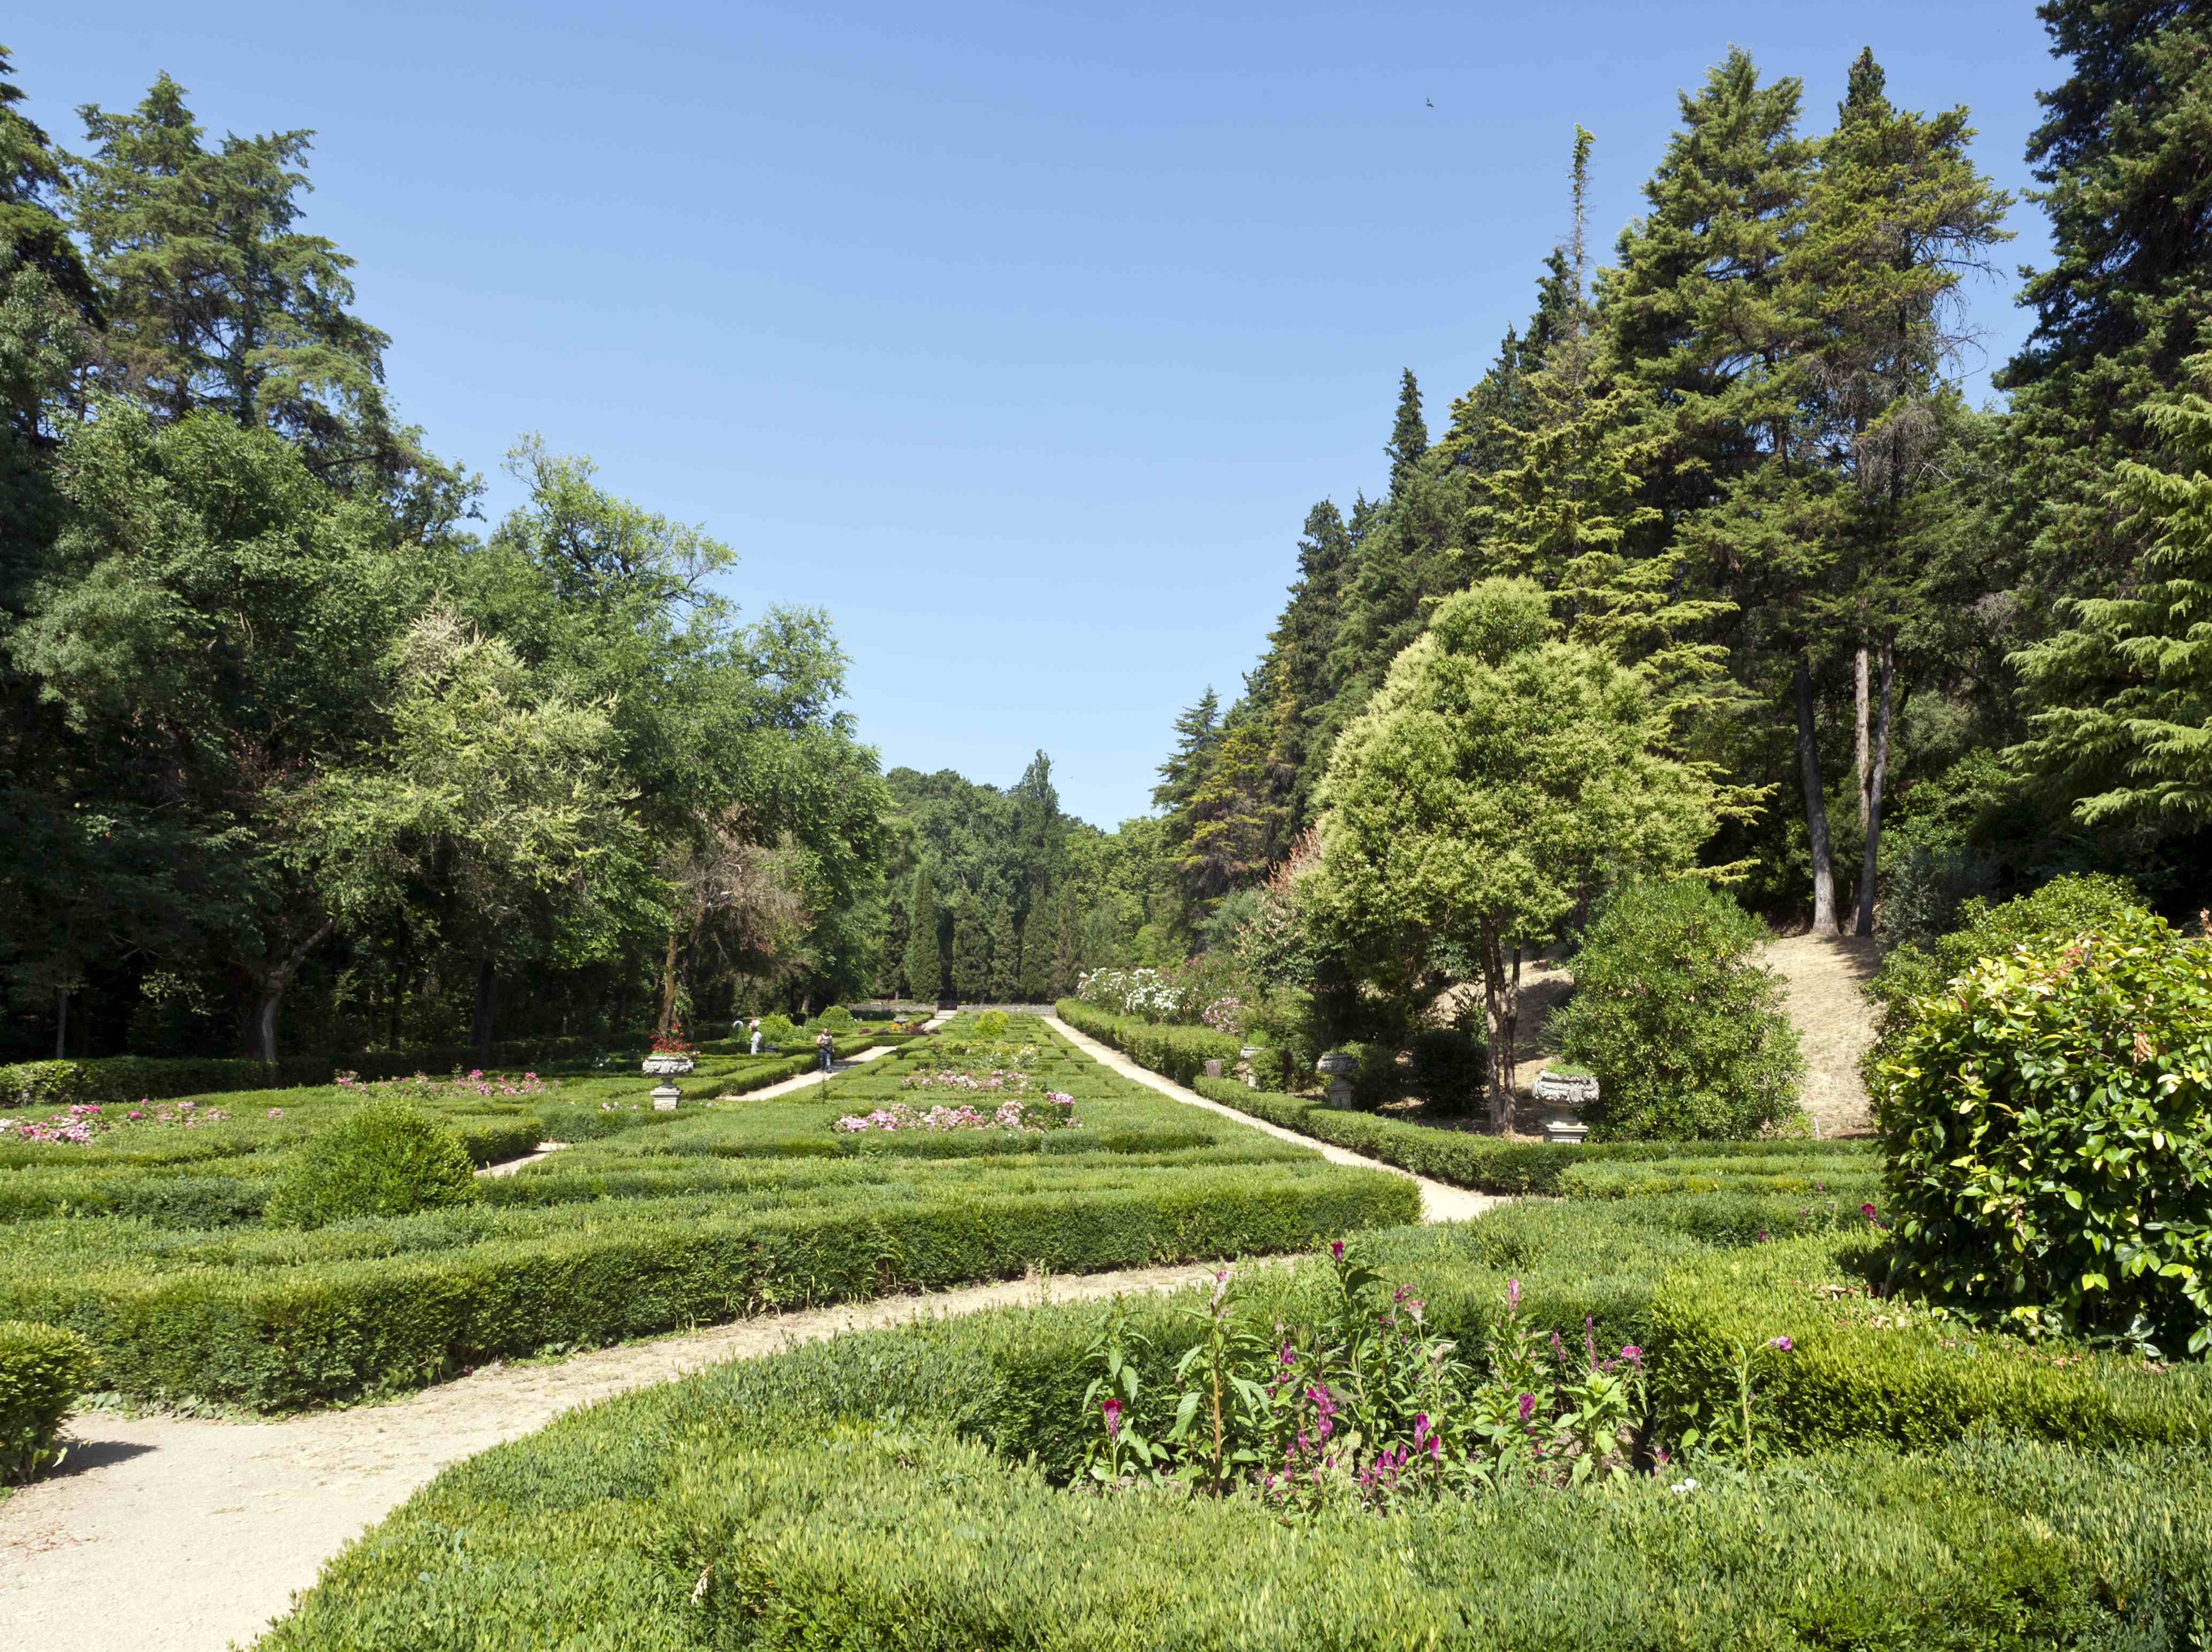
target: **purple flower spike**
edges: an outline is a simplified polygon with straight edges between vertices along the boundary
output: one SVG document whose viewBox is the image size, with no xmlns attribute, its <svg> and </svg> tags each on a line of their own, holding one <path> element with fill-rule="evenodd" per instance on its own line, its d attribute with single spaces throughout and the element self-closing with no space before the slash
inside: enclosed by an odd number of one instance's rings
<svg viewBox="0 0 2212 1652">
<path fill-rule="evenodd" d="M 1122 1406 L 1118 1400 L 1109 1398 L 1102 1402 L 1101 1407 L 1109 1441 L 1117 1441 Z"/>
<path fill-rule="evenodd" d="M 1520 1283 L 1516 1278 L 1508 1280 L 1507 1291 L 1507 1299 L 1509 1310 L 1517 1309 L 1521 1293 Z"/>
<path fill-rule="evenodd" d="M 1535 1402 L 1533 1394 L 1523 1392 L 1519 1397 L 1518 1403 L 1519 1420 L 1524 1423 L 1528 1421 L 1534 1412 Z"/>
<path fill-rule="evenodd" d="M 1340 1261 L 1344 1255 L 1345 1248 L 1343 1241 L 1340 1239 L 1331 1242 L 1331 1251 L 1333 1258 Z"/>
</svg>

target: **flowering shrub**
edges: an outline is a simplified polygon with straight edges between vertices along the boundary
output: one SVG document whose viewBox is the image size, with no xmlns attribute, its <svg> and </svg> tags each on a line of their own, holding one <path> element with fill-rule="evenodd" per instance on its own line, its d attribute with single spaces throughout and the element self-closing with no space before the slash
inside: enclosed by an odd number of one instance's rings
<svg viewBox="0 0 2212 1652">
<path fill-rule="evenodd" d="M 1239 997 L 1228 995 L 1215 999 L 1206 1005 L 1200 1015 L 1202 1023 L 1217 1031 L 1233 1036 L 1241 1036 L 1243 1030 L 1244 1007 Z"/>
<path fill-rule="evenodd" d="M 33 1143 L 85 1144 L 118 1127 L 191 1127 L 228 1121 L 228 1110 L 216 1107 L 203 1107 L 190 1099 L 171 1103 L 144 1102 L 120 1113 L 98 1103 L 78 1103 L 42 1120 L 0 1121 L 0 1139 Z M 271 1108 L 270 1117 L 280 1116 L 282 1109 Z"/>
<path fill-rule="evenodd" d="M 1027 1074 L 1016 1071 L 990 1071 L 980 1073 L 959 1070 L 944 1070 L 910 1075 L 902 1079 L 901 1089 L 922 1089 L 939 1088 L 976 1091 L 1011 1090 L 1015 1093 L 1027 1092 L 1030 1081 Z"/>
<path fill-rule="evenodd" d="M 946 1060 L 968 1066 L 1013 1070 L 1024 1068 L 1038 1055 L 1039 1047 L 1033 1043 L 1016 1044 L 1005 1041 L 939 1039 L 934 1047 L 936 1053 Z"/>
<path fill-rule="evenodd" d="M 1372 1272 L 1348 1260 L 1341 1241 L 1331 1246 L 1336 1293 L 1331 1314 L 1316 1327 L 1260 1328 L 1235 1316 L 1233 1272 L 1224 1268 L 1197 1313 L 1202 1335 L 1174 1368 L 1178 1393 L 1146 1406 L 1125 1311 L 1118 1303 L 1091 1352 L 1103 1368 L 1080 1402 L 1098 1428 L 1085 1457 L 1088 1477 L 1103 1490 L 1170 1485 L 1212 1496 L 1251 1491 L 1285 1512 L 1309 1514 L 1335 1507 L 1388 1510 L 1416 1498 L 1468 1495 L 1510 1481 L 1559 1485 L 1626 1477 L 1645 1411 L 1641 1350 L 1632 1345 L 1601 1357 L 1588 1325 L 1579 1359 L 1561 1341 L 1522 1328 L 1517 1282 L 1509 1282 L 1504 1327 L 1491 1339 L 1482 1376 L 1457 1358 L 1455 1344 L 1426 1330 L 1423 1304 L 1401 1286 L 1386 1296 Z M 1138 1420 L 1140 1408 L 1159 1418 L 1149 1432 Z"/>
<path fill-rule="evenodd" d="M 938 1131 L 995 1129 L 1024 1133 L 1076 1127 L 1072 1094 L 1047 1090 L 1041 1097 L 1012 1096 L 987 1114 L 969 1105 L 940 1105 L 921 1112 L 901 1102 L 866 1114 L 841 1116 L 832 1128 L 845 1133 L 918 1130 Z"/>
<path fill-rule="evenodd" d="M 1159 969 L 1142 968 L 1129 969 L 1105 969 L 1079 978 L 1077 998 L 1117 1016 L 1127 1016 L 1154 1022 L 1188 1021 L 1195 1009 L 1186 985 Z"/>
<path fill-rule="evenodd" d="M 650 1054 L 656 1055 L 694 1056 L 696 1053 L 696 1047 L 678 1033 L 655 1035 L 650 1042 Z"/>
<path fill-rule="evenodd" d="M 407 1078 L 363 1083 L 356 1072 L 341 1072 L 333 1081 L 339 1088 L 373 1096 L 392 1096 L 421 1099 L 529 1096 L 544 1092 L 549 1085 L 533 1072 L 526 1072 L 518 1078 L 502 1075 L 488 1075 L 479 1068 L 463 1072 L 458 1067 L 447 1079 L 434 1079 L 419 1072 Z"/>
</svg>

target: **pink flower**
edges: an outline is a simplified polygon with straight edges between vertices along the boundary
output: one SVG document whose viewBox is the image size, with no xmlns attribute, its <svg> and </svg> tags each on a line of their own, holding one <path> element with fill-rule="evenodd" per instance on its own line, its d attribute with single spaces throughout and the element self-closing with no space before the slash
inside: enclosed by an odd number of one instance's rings
<svg viewBox="0 0 2212 1652">
<path fill-rule="evenodd" d="M 1507 1297 L 1509 1310 L 1517 1310 L 1521 1292 L 1520 1283 L 1516 1278 L 1508 1280 L 1507 1291 Z"/>
<path fill-rule="evenodd" d="M 1638 1345 L 1624 1345 L 1620 1351 L 1620 1357 L 1640 1367 L 1643 1351 Z"/>
<path fill-rule="evenodd" d="M 1791 1338 L 1785 1334 L 1777 1336 L 1770 1339 L 1769 1346 L 1783 1351 L 1790 1351 L 1794 1346 Z"/>
<path fill-rule="evenodd" d="M 1122 1406 L 1121 1400 L 1109 1397 L 1101 1402 L 1101 1408 L 1109 1440 L 1118 1441 Z"/>
<path fill-rule="evenodd" d="M 1523 1393 L 1518 1398 L 1519 1420 L 1525 1424 L 1529 1420 L 1534 1412 L 1535 1402 L 1534 1394 Z"/>
<path fill-rule="evenodd" d="M 1332 1242 L 1330 1248 L 1333 1258 L 1339 1260 L 1343 1259 L 1345 1249 L 1344 1242 L 1340 1239 Z"/>
</svg>

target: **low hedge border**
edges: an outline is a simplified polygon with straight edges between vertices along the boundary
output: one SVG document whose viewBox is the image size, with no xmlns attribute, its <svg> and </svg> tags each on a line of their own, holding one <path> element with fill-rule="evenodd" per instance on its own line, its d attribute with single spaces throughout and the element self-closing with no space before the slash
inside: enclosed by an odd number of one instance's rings
<svg viewBox="0 0 2212 1652">
<path fill-rule="evenodd" d="M 21 1321 L 0 1321 L 0 1481 L 27 1481 L 59 1458 L 59 1426 L 88 1387 L 98 1363 L 90 1344 L 75 1332 L 52 1325 Z"/>
<path fill-rule="evenodd" d="M 1115 1016 L 1076 999 L 1060 999 L 1055 1006 L 1060 1018 L 1072 1027 L 1108 1043 L 1149 1069 L 1187 1085 L 1203 1077 L 1206 1060 L 1221 1060 L 1224 1072 L 1234 1067 L 1240 1058 L 1241 1042 L 1237 1037 L 1206 1028 L 1150 1023 Z"/>
<path fill-rule="evenodd" d="M 1189 1086 L 1208 1098 L 1260 1119 L 1448 1184 L 1492 1194 L 1565 1195 L 1576 1192 L 1570 1174 L 1577 1166 L 1602 1163 L 1790 1156 L 1835 1162 L 1838 1178 L 1875 1169 L 1868 1144 L 1841 1142 L 1635 1142 L 1573 1145 L 1521 1142 L 1414 1124 L 1332 1108 L 1311 1099 L 1261 1090 L 1200 1074 Z M 1808 1182 L 1825 1178 L 1815 1169 L 1807 1175 Z M 1671 1191 L 1656 1182 L 1647 1192 Z"/>
<path fill-rule="evenodd" d="M 193 1398 L 274 1411 L 299 1408 L 438 1382 L 465 1364 L 554 1348 L 598 1345 L 779 1309 L 1018 1276 L 1034 1264 L 1077 1272 L 1202 1258 L 1305 1249 L 1344 1232 L 1414 1220 L 1418 1191 L 1401 1176 L 1328 1167 L 1322 1175 L 1297 1166 L 1194 1174 L 1165 1184 L 1068 1196 L 940 1197 L 873 1209 L 796 1207 L 731 1219 L 666 1224 L 611 1218 L 602 1230 L 547 1241 L 492 1242 L 434 1255 L 365 1260 L 241 1278 L 213 1269 L 152 1277 L 124 1274 L 24 1281 L 1 1308 L 75 1329 L 99 1351 L 107 1386 L 131 1397 L 155 1401 Z"/>
<path fill-rule="evenodd" d="M 2212 1367 L 2198 1363 L 2165 1368 L 2136 1359 L 2085 1352 L 2078 1345 L 2030 1343 L 2000 1335 L 1977 1335 L 1954 1321 L 1874 1293 L 1887 1265 L 1887 1240 L 1866 1232 L 1809 1237 L 1688 1258 L 1663 1280 L 1650 1305 L 1648 1350 L 1655 1407 L 1663 1435 L 1690 1427 L 1740 1432 L 1740 1370 L 1754 1391 L 1753 1431 L 1762 1447 L 1798 1451 L 1877 1437 L 1917 1449 L 1937 1449 L 1984 1424 L 2085 1447 L 2212 1443 Z"/>
</svg>

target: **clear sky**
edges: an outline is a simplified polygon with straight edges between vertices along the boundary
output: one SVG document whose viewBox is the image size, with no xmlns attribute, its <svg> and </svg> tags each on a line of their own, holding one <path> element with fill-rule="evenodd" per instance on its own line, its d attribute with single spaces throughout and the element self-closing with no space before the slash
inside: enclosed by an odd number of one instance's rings
<svg viewBox="0 0 2212 1652">
<path fill-rule="evenodd" d="M 1310 503 L 1378 489 L 1400 368 L 1418 374 L 1435 427 L 1530 307 L 1540 259 L 1566 228 L 1565 169 L 1574 122 L 1597 135 L 1593 226 L 1608 246 L 1667 142 L 1677 100 L 1733 42 L 1806 83 L 1809 127 L 1826 129 L 1851 57 L 1872 45 L 1901 105 L 1972 107 L 1983 167 L 2018 192 L 2036 91 L 2058 76 L 2029 0 L 1874 0 L 1849 6 L 1711 3 L 1098 6 L 580 3 L 105 3 L 24 9 L 0 25 L 36 117 L 65 145 L 82 140 L 75 105 L 128 106 L 166 69 L 211 131 L 316 129 L 309 224 L 358 258 L 359 311 L 392 336 L 387 373 L 399 407 L 440 451 L 488 474 L 492 515 L 515 498 L 497 462 L 520 432 L 598 459 L 605 484 L 732 543 L 740 602 L 826 607 L 853 659 L 851 708 L 885 761 L 1007 784 L 1045 747 L 1069 809 L 1105 824 L 1144 810 L 1174 714 L 1211 683 L 1232 696 L 1278 612 Z M 2021 337 L 2010 266 L 2043 255 L 2041 213 L 2021 204 L 2003 275 L 1971 294 L 1992 364 Z"/>
</svg>

